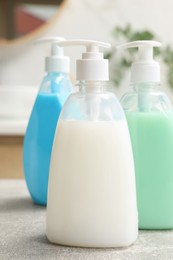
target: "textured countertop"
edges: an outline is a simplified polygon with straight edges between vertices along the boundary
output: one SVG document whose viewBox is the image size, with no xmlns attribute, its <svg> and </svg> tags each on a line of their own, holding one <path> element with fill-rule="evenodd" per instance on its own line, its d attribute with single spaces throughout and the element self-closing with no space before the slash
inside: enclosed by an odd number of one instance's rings
<svg viewBox="0 0 173 260">
<path fill-rule="evenodd" d="M 107 260 L 111 259 L 118 260 L 139 260 L 150 260 L 154 259 L 161 260 L 173 259 L 173 231 L 140 231 L 138 239 L 135 244 L 128 248 L 124 249 L 91 249 L 67 247 L 54 245 L 49 243 L 45 235 L 45 213 L 46 211 L 44 207 L 37 206 L 32 203 L 23 180 L 0 180 L 0 260 L 17 259 L 51 259 L 84 260 L 88 259 L 97 260 Z"/>
</svg>

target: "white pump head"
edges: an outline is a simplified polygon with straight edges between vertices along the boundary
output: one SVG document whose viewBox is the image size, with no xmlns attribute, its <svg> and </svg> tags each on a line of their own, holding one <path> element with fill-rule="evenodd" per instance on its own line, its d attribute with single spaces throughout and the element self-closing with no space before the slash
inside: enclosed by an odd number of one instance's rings
<svg viewBox="0 0 173 260">
<path fill-rule="evenodd" d="M 103 53 L 99 52 L 99 47 L 108 48 L 112 46 L 108 43 L 106 43 L 97 41 L 80 39 L 73 39 L 75 40 L 70 40 L 58 42 L 58 46 L 63 46 L 61 47 L 67 46 L 78 45 L 82 45 L 86 46 L 86 52 L 82 54 L 82 59 L 76 61 L 76 79 L 79 80 L 93 81 L 98 80 L 105 81 L 109 80 L 109 67 L 108 60 L 103 58 Z"/>
<path fill-rule="evenodd" d="M 36 44 L 49 43 L 51 43 L 51 55 L 45 58 L 45 71 L 50 72 L 62 72 L 69 73 L 70 69 L 70 62 L 69 57 L 64 56 L 63 48 L 58 46 L 56 43 L 61 41 L 65 41 L 65 39 L 60 37 L 44 37 L 35 41 Z"/>
<path fill-rule="evenodd" d="M 138 53 L 138 59 L 132 64 L 131 71 L 131 83 L 141 83 L 154 82 L 159 83 L 160 81 L 160 68 L 159 63 L 154 60 L 153 57 L 153 47 L 160 47 L 162 43 L 155 41 L 144 40 L 142 41 L 136 41 L 128 43 L 127 43 L 117 46 L 117 49 L 124 49 L 138 47 L 139 52 Z"/>
</svg>

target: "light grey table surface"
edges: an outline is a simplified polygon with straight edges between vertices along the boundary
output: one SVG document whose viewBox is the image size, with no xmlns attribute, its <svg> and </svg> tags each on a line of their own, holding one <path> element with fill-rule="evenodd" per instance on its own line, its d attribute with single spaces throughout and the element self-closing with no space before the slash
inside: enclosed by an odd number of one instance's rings
<svg viewBox="0 0 173 260">
<path fill-rule="evenodd" d="M 49 243 L 45 235 L 46 208 L 34 205 L 30 199 L 24 180 L 0 180 L 0 260 L 17 259 L 41 259 L 82 260 L 104 260 L 111 259 L 134 260 L 138 259 L 143 260 L 157 259 L 158 260 L 173 259 L 173 231 L 140 231 L 138 239 L 135 244 L 128 248 L 124 249 L 97 249 L 77 248 L 54 245 Z"/>
</svg>

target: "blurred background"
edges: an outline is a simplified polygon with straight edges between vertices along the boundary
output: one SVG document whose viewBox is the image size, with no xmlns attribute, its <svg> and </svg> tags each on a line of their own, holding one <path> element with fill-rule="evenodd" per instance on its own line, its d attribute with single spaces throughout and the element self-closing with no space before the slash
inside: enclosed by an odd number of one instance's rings
<svg viewBox="0 0 173 260">
<path fill-rule="evenodd" d="M 161 51 L 156 53 L 156 58 L 161 62 L 162 80 L 163 90 L 167 93 L 173 103 L 173 37 L 171 28 L 173 20 L 172 15 L 173 5 L 173 1 L 169 0 L 94 0 L 4 0 L 0 0 L 0 178 L 20 178 L 23 176 L 22 161 L 22 147 L 24 134 L 34 101 L 40 84 L 44 74 L 44 62 L 45 56 L 49 55 L 50 49 L 49 45 L 33 46 L 33 41 L 39 37 L 48 36 L 61 36 L 67 38 L 80 38 L 100 40 L 112 43 L 113 49 L 105 55 L 110 58 L 110 66 L 111 90 L 120 98 L 123 94 L 129 90 L 129 67 L 136 54 L 128 54 L 117 53 L 113 47 L 117 44 L 131 40 L 142 39 L 154 39 L 159 40 L 163 43 L 163 47 Z M 75 59 L 80 57 L 84 48 L 74 47 L 65 49 L 65 53 L 71 57 L 71 76 L 75 83 Z"/>
</svg>

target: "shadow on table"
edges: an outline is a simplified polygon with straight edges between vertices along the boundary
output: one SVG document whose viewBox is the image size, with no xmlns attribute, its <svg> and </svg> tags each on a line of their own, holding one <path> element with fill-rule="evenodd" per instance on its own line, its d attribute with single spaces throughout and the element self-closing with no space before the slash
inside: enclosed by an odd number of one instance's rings
<svg viewBox="0 0 173 260">
<path fill-rule="evenodd" d="M 35 205 L 29 197 L 25 197 L 21 198 L 11 198 L 0 200 L 0 213 L 16 212 L 24 211 L 39 210 L 45 210 L 46 208 L 42 206 Z"/>
</svg>

